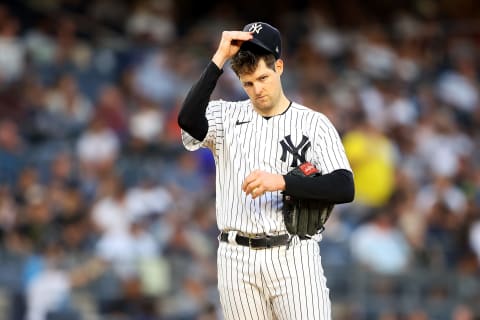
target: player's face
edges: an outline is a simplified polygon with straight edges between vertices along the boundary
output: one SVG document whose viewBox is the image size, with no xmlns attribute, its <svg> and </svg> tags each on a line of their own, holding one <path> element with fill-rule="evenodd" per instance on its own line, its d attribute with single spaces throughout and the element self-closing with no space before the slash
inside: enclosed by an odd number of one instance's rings
<svg viewBox="0 0 480 320">
<path fill-rule="evenodd" d="M 266 65 L 264 60 L 261 60 L 258 65 L 257 69 L 253 73 L 240 75 L 240 80 L 255 109 L 263 116 L 271 116 L 277 114 L 276 110 L 280 108 L 279 104 L 282 93 L 281 82 L 281 75 L 283 71 L 283 64 L 282 60 L 277 60 L 275 63 L 275 70 L 273 70 Z"/>
</svg>

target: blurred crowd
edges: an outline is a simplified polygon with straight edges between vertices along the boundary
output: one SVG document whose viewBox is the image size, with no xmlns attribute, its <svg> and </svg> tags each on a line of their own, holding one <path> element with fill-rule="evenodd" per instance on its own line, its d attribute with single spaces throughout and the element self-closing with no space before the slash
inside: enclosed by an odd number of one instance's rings
<svg viewBox="0 0 480 320">
<path fill-rule="evenodd" d="M 136 320 L 221 319 L 216 288 L 216 252 L 218 231 L 215 224 L 214 163 L 208 151 L 186 152 L 182 147 L 176 119 L 183 98 L 213 54 L 223 29 L 236 29 L 253 20 L 262 20 L 277 26 L 282 31 L 286 69 L 283 78 L 287 97 L 328 115 L 339 131 L 355 175 L 356 197 L 354 203 L 336 206 L 319 243 L 332 299 L 334 319 L 455 320 L 480 319 L 480 84 L 480 3 L 458 0 L 455 5 L 431 0 L 374 2 L 320 1 L 266 2 L 267 12 L 248 1 L 237 4 L 159 0 L 118 1 L 32 0 L 0 3 L 0 313 L 10 320 L 79 319 L 131 319 Z M 232 71 L 226 67 L 212 98 L 241 99 L 247 98 Z"/>
</svg>

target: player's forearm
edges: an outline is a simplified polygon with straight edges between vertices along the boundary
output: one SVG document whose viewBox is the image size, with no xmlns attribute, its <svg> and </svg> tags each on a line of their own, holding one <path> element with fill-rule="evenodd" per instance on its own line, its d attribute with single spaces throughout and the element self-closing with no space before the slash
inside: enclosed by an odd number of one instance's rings
<svg viewBox="0 0 480 320">
<path fill-rule="evenodd" d="M 178 117 L 178 122 L 179 126 L 193 137 L 200 141 L 204 139 L 208 131 L 208 122 L 205 115 L 205 112 L 209 102 L 210 97 L 216 85 L 218 79 L 223 72 L 214 62 L 210 62 L 202 74 L 200 78 L 191 88 L 184 101 Z"/>
<path fill-rule="evenodd" d="M 305 198 L 323 200 L 334 204 L 351 202 L 354 198 L 354 187 L 353 174 L 349 171 L 344 169 L 340 169 L 324 175 L 313 178 L 294 176 L 288 175 L 284 175 L 285 183 L 285 192 L 286 194 L 300 198 Z"/>
</svg>

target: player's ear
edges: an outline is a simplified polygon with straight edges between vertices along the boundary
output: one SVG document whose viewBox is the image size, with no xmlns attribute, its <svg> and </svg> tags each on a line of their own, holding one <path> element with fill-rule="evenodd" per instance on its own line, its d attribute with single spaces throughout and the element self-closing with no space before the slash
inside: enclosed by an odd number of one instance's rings
<svg viewBox="0 0 480 320">
<path fill-rule="evenodd" d="M 275 62 L 275 70 L 280 76 L 283 72 L 283 60 L 281 59 L 277 59 Z"/>
</svg>

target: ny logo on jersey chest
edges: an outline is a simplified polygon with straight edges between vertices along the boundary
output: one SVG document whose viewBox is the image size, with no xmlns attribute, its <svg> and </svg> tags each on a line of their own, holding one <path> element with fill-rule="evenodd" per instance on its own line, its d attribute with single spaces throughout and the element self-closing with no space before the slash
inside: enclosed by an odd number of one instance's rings
<svg viewBox="0 0 480 320">
<path fill-rule="evenodd" d="M 289 153 L 294 157 L 290 166 L 293 167 L 298 167 L 298 160 L 301 163 L 306 162 L 305 156 L 307 151 L 311 147 L 311 143 L 307 137 L 304 134 L 300 143 L 296 146 L 292 143 L 291 135 L 287 135 L 280 143 L 282 150 L 282 154 L 280 160 L 284 162 L 286 161 L 287 153 Z"/>
</svg>

